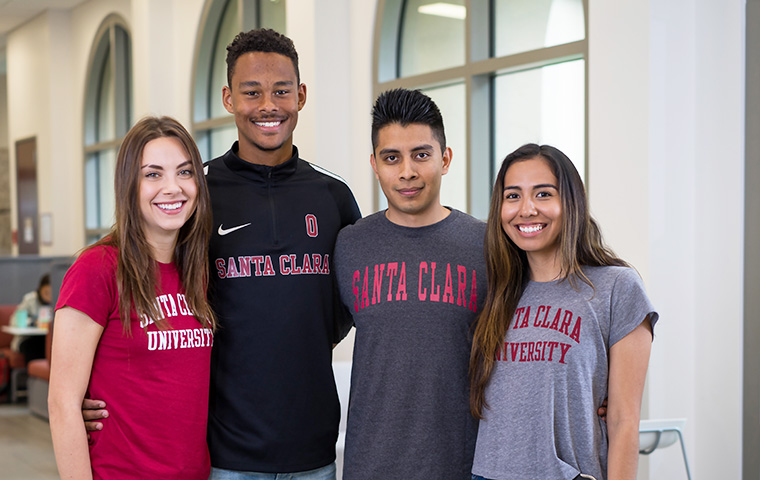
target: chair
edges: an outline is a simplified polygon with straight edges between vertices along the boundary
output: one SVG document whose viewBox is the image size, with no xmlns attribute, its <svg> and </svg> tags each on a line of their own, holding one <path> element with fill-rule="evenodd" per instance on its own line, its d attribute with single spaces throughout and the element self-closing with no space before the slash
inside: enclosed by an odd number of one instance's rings
<svg viewBox="0 0 760 480">
<path fill-rule="evenodd" d="M 667 447 L 678 441 L 680 442 L 683 457 L 686 470 L 687 478 L 691 480 L 691 475 L 681 429 L 685 426 L 686 419 L 664 419 L 662 420 L 641 420 L 639 431 L 639 453 L 643 455 L 649 455 L 657 449 Z"/>
</svg>

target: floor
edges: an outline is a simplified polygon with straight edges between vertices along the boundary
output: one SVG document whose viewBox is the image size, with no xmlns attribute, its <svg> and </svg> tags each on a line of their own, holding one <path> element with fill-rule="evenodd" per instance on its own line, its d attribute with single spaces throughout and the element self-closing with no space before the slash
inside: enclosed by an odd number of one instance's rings
<svg viewBox="0 0 760 480">
<path fill-rule="evenodd" d="M 0 404 L 0 477 L 4 480 L 53 480 L 59 478 L 57 472 L 48 422 L 30 414 L 28 408 L 22 404 Z"/>
</svg>

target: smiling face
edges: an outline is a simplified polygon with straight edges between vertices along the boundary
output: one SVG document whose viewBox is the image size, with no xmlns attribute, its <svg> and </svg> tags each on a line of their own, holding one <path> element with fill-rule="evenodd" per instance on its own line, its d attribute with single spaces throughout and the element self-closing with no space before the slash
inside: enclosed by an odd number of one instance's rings
<svg viewBox="0 0 760 480">
<path fill-rule="evenodd" d="M 299 85 L 295 69 L 290 58 L 278 53 L 250 52 L 242 55 L 237 59 L 229 86 L 223 88 L 223 103 L 227 111 L 234 115 L 238 132 L 239 146 L 239 156 L 248 162 L 269 165 L 276 165 L 286 161 L 292 156 L 292 135 L 297 123 L 298 113 L 305 104 L 306 96 L 306 88 L 304 84 Z"/>
<path fill-rule="evenodd" d="M 447 216 L 449 211 L 440 204 L 441 176 L 447 173 L 451 160 L 451 149 L 447 148 L 442 152 L 440 143 L 436 140 L 429 126 L 420 124 L 410 124 L 404 127 L 396 122 L 379 129 L 375 151 L 370 159 L 372 167 L 388 202 L 387 218 L 396 224 L 413 227 L 425 226 L 438 222 Z"/>
<path fill-rule="evenodd" d="M 541 157 L 535 157 L 530 159 L 518 161 L 508 167 L 504 179 L 501 218 L 502 228 L 509 238 L 522 250 L 526 252 L 531 268 L 535 268 L 537 265 L 558 264 L 559 235 L 562 228 L 562 211 L 557 179 L 546 160 Z"/>
<path fill-rule="evenodd" d="M 150 141 L 144 147 L 141 160 L 139 187 L 139 201 L 144 233 L 150 245 L 175 243 L 179 230 L 192 215 L 196 207 L 197 187 L 195 175 L 190 157 L 179 140 L 173 137 L 161 137 Z"/>
</svg>

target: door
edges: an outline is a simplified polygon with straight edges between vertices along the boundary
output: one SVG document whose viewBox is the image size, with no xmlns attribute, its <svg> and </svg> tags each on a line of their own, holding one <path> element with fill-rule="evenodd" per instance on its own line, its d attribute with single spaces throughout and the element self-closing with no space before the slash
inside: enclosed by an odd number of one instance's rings
<svg viewBox="0 0 760 480">
<path fill-rule="evenodd" d="M 17 238 L 19 249 L 19 254 L 39 254 L 38 196 L 37 191 L 36 152 L 36 138 L 16 142 L 17 203 L 17 213 L 18 223 Z"/>
</svg>

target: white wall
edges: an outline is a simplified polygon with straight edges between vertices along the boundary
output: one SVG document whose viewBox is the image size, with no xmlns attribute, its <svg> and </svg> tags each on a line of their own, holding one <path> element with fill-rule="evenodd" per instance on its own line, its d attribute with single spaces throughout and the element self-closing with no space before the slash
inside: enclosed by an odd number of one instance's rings
<svg viewBox="0 0 760 480">
<path fill-rule="evenodd" d="M 738 0 L 653 0 L 649 2 L 589 0 L 589 169 L 591 205 L 611 246 L 639 269 L 661 314 L 651 360 L 644 418 L 687 417 L 686 441 L 694 478 L 741 478 L 741 411 L 743 168 L 744 1 Z M 652 455 L 648 466 L 644 463 L 640 478 L 669 479 L 686 478 L 679 450 L 674 448 Z"/>
</svg>

